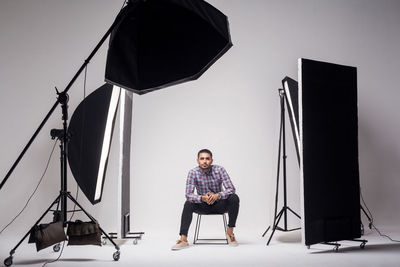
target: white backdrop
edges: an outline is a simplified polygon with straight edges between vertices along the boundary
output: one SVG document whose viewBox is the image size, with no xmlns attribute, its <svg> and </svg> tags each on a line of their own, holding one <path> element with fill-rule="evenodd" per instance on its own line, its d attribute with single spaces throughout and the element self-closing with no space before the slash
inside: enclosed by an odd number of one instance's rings
<svg viewBox="0 0 400 267">
<path fill-rule="evenodd" d="M 297 58 L 301 57 L 358 67 L 360 179 L 364 198 L 373 213 L 377 226 L 397 226 L 400 220 L 399 203 L 400 143 L 397 138 L 400 134 L 397 100 L 400 95 L 397 82 L 400 68 L 400 34 L 400 2 L 393 0 L 374 1 L 354 0 L 327 1 L 307 0 L 302 1 L 210 0 L 212 4 L 228 16 L 234 46 L 198 80 L 175 86 L 134 98 L 131 193 L 131 229 L 153 234 L 177 235 L 184 198 L 185 181 L 188 170 L 196 165 L 195 158 L 198 150 L 205 147 L 214 151 L 214 163 L 226 167 L 241 199 L 237 233 L 261 235 L 272 220 L 276 173 L 279 120 L 279 99 L 277 91 L 284 75 L 297 79 Z M 0 2 L 0 79 L 1 83 L 0 114 L 1 129 L 0 142 L 0 175 L 4 177 L 23 147 L 55 101 L 55 87 L 64 88 L 111 24 L 124 1 L 95 1 L 5 0 Z M 61 110 L 57 109 L 0 193 L 0 228 L 4 226 L 20 211 L 39 180 L 53 144 L 49 137 L 50 128 L 60 128 Z M 24 213 L 0 237 L 0 242 L 6 238 L 20 238 L 59 193 L 59 152 L 57 147 L 44 180 Z M 97 218 L 106 231 L 116 231 L 118 216 L 117 205 L 118 141 L 115 137 L 102 202 L 92 207 L 81 192 L 78 199 Z M 289 206 L 299 213 L 299 173 L 290 128 L 287 124 Z M 107 43 L 89 65 L 87 81 L 87 94 L 103 84 Z M 83 96 L 83 74 L 70 91 L 70 116 Z M 76 185 L 70 175 L 69 189 L 75 195 Z M 290 219 L 291 226 L 300 225 L 296 219 Z M 118 138 L 118 128 L 114 136 Z"/>
</svg>

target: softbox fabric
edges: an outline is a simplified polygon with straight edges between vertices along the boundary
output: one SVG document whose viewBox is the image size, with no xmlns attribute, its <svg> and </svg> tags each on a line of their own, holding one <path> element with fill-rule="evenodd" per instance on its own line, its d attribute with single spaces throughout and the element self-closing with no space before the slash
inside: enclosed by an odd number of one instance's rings
<svg viewBox="0 0 400 267">
<path fill-rule="evenodd" d="M 290 120 L 292 131 L 293 136 L 297 154 L 298 160 L 300 163 L 300 143 L 299 122 L 298 99 L 298 85 L 297 81 L 296 81 L 291 78 L 286 76 L 282 81 L 282 83 L 285 94 L 286 103 L 288 107 L 288 113 Z"/>
<path fill-rule="evenodd" d="M 110 144 L 104 144 L 105 133 L 111 98 L 113 91 L 113 86 L 109 84 L 104 84 L 84 99 L 78 106 L 74 112 L 69 125 L 68 132 L 70 139 L 68 146 L 68 160 L 71 171 L 81 190 L 92 204 L 100 203 L 101 197 L 96 197 L 96 186 L 100 183 L 100 191 L 102 193 L 105 174 L 105 170 L 99 178 L 100 163 L 103 145 L 108 147 Z M 113 129 L 115 114 L 111 121 Z M 108 164 L 106 159 L 105 164 Z M 104 170 L 107 168 L 104 165 Z M 108 154 L 105 156 L 108 158 Z"/>
<path fill-rule="evenodd" d="M 129 1 L 128 5 L 118 15 L 117 20 L 121 20 L 112 33 L 110 38 L 105 75 L 106 82 L 113 84 L 132 91 L 138 94 L 142 94 L 172 85 L 196 79 L 232 46 L 227 17 L 218 10 L 203 0 L 140 0 L 136 1 Z"/>
</svg>

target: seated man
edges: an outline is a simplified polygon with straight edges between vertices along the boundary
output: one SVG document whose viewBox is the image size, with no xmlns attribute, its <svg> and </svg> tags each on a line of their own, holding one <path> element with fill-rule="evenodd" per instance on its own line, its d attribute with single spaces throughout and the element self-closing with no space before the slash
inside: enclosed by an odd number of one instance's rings
<svg viewBox="0 0 400 267">
<path fill-rule="evenodd" d="M 180 234 L 181 238 L 177 242 L 172 248 L 172 250 L 179 250 L 188 247 L 187 235 L 192 218 L 193 212 L 207 213 L 221 213 L 228 212 L 229 218 L 228 228 L 226 234 L 229 244 L 234 246 L 238 244 L 233 233 L 233 229 L 235 226 L 239 208 L 239 198 L 235 193 L 235 188 L 232 183 L 229 176 L 224 168 L 216 165 L 212 165 L 213 160 L 211 151 L 207 149 L 203 149 L 198 152 L 197 162 L 199 166 L 189 171 L 186 184 L 186 196 L 187 200 L 184 205 L 181 220 Z M 197 194 L 193 194 L 196 187 Z M 222 190 L 222 184 L 226 190 Z"/>
</svg>

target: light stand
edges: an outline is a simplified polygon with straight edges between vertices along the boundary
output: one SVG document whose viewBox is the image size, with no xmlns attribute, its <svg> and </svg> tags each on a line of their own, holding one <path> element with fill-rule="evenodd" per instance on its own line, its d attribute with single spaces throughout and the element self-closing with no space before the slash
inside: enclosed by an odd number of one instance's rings
<svg viewBox="0 0 400 267">
<path fill-rule="evenodd" d="M 279 146 L 278 153 L 277 176 L 275 203 L 274 222 L 272 228 L 272 232 L 267 243 L 268 246 L 276 230 L 287 232 L 297 230 L 301 228 L 288 229 L 287 222 L 287 214 L 289 210 L 291 212 L 300 219 L 300 216 L 289 207 L 287 205 L 287 194 L 286 171 L 286 157 L 287 159 L 286 150 L 285 122 L 285 99 L 286 95 L 283 89 L 279 89 L 280 102 L 281 112 L 280 125 Z M 279 185 L 281 152 L 282 152 L 283 172 L 283 206 L 277 215 L 277 210 L 279 189 Z M 284 228 L 279 227 L 278 225 L 282 217 L 283 215 L 284 221 Z M 271 227 L 270 225 L 263 234 L 262 237 L 266 236 L 265 235 Z"/>
<path fill-rule="evenodd" d="M 61 206 L 60 210 L 55 212 L 60 212 L 61 217 L 57 218 L 59 221 L 63 221 L 65 228 L 67 221 L 67 200 L 69 199 L 81 209 L 92 221 L 96 221 L 92 216 L 85 211 L 82 207 L 72 196 L 67 190 L 67 147 L 68 139 L 67 126 L 68 114 L 67 107 L 68 97 L 67 92 L 71 87 L 82 72 L 86 67 L 116 26 L 126 17 L 123 15 L 117 17 L 113 23 L 87 58 L 72 79 L 60 94 L 56 88 L 58 96 L 57 100 L 54 104 L 28 142 L 0 184 L 0 191 L 4 185 L 41 130 L 60 103 L 62 107 L 62 115 L 63 122 L 62 137 L 58 137 L 61 142 L 60 146 L 61 152 L 61 189 L 59 195 L 50 206 L 38 220 L 34 225 L 37 225 L 56 203 L 58 205 L 57 210 L 59 206 Z M 4 264 L 8 266 L 12 265 L 13 255 L 25 238 L 29 235 L 30 231 L 28 231 L 15 247 L 10 252 L 10 256 L 4 260 Z M 119 248 L 111 238 L 100 228 L 102 232 L 110 241 L 115 247 L 116 251 L 113 255 L 114 260 L 119 260 L 120 256 Z M 60 130 L 54 131 L 60 133 Z"/>
<path fill-rule="evenodd" d="M 61 187 L 59 195 L 57 197 L 48 208 L 35 223 L 33 226 L 38 225 L 40 222 L 51 209 L 55 205 L 57 204 L 57 208 L 54 212 L 54 221 L 62 221 L 65 228 L 68 224 L 67 217 L 68 212 L 82 211 L 92 222 L 97 223 L 96 219 L 89 214 L 67 190 L 67 165 L 68 143 L 69 137 L 67 132 L 68 128 L 67 119 L 68 121 L 68 95 L 64 92 L 58 93 L 58 101 L 61 105 L 62 110 L 63 130 L 51 130 L 51 135 L 52 139 L 56 138 L 60 140 L 60 159 L 61 181 Z M 17 249 L 30 233 L 30 229 L 10 252 L 10 256 L 4 260 L 5 267 L 12 265 L 13 255 Z M 102 233 L 114 246 L 117 251 L 112 255 L 115 261 L 119 260 L 120 255 L 120 251 L 117 245 L 99 225 L 99 228 Z M 81 209 L 79 210 L 68 211 L 67 206 L 67 200 L 69 199 Z M 59 244 L 56 244 L 53 248 L 54 252 L 59 250 Z"/>
</svg>

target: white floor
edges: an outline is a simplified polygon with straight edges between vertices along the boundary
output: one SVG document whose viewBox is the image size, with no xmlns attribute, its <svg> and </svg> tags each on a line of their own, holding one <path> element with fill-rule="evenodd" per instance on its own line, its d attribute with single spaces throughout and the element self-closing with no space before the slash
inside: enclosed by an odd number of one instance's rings
<svg viewBox="0 0 400 267">
<path fill-rule="evenodd" d="M 392 242 L 385 238 L 381 237 L 375 232 L 368 229 L 363 237 L 369 241 L 364 249 L 360 249 L 358 242 L 346 241 L 340 242 L 342 245 L 337 253 L 329 245 L 316 245 L 308 249 L 300 243 L 300 231 L 286 233 L 278 232 L 274 235 L 270 246 L 266 246 L 267 237 L 255 236 L 236 236 L 240 243 L 239 247 L 230 247 L 226 245 L 192 245 L 188 248 L 180 251 L 171 251 L 170 248 L 175 240 L 168 237 L 153 236 L 147 232 L 136 246 L 130 241 L 121 245 L 121 256 L 119 261 L 115 262 L 112 257 L 115 250 L 113 246 L 107 245 L 102 247 L 90 246 L 65 246 L 61 257 L 58 261 L 45 266 L 163 266 L 187 266 L 191 267 L 200 266 L 286 266 L 353 266 L 400 266 L 400 243 Z M 17 249 L 13 259 L 13 266 L 42 266 L 44 262 L 56 259 L 59 253 L 54 253 L 50 247 L 37 253 L 34 246 L 25 242 Z M 8 254 L 10 249 L 16 245 L 15 241 L 7 241 L 0 239 L 0 249 L 1 265 Z M 385 231 L 394 239 L 400 239 L 400 231 Z"/>
</svg>

